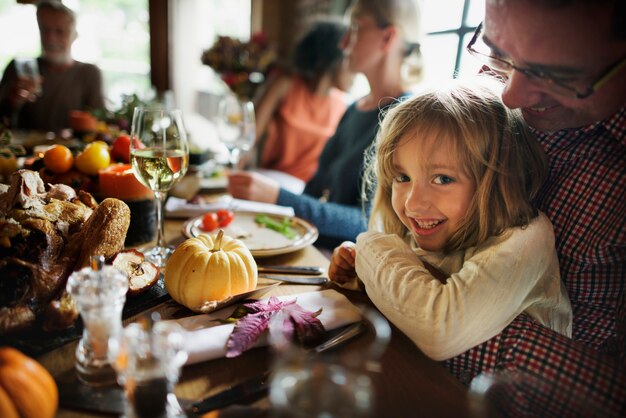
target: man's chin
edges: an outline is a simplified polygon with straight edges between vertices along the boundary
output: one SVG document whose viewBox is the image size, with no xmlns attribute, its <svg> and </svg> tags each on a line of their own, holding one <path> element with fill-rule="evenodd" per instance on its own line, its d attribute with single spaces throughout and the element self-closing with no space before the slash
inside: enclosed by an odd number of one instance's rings
<svg viewBox="0 0 626 418">
<path fill-rule="evenodd" d="M 44 54 L 42 57 L 44 60 L 54 65 L 64 65 L 68 64 L 72 62 L 72 57 L 64 54 Z"/>
<path fill-rule="evenodd" d="M 522 111 L 523 117 L 527 124 L 531 127 L 537 131 L 542 132 L 552 132 L 567 128 L 565 127 L 563 122 L 554 117 L 547 115 L 538 114 L 537 112 L 527 111 L 524 108 Z"/>
</svg>

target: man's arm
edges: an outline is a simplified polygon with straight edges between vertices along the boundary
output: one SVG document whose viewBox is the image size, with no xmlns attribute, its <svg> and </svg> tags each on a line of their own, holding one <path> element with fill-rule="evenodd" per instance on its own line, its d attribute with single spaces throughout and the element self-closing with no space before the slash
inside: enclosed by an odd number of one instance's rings
<svg viewBox="0 0 626 418">
<path fill-rule="evenodd" d="M 626 417 L 626 365 L 616 356 L 610 356 L 594 350 L 538 324 L 523 313 L 518 317 L 499 334 L 491 339 L 455 357 L 444 362 L 448 370 L 467 384 L 480 373 L 489 372 L 505 373 L 518 372 L 526 376 L 531 384 L 516 386 L 516 393 L 509 400 L 506 406 L 508 416 L 575 417 L 598 416 L 607 417 Z"/>
</svg>

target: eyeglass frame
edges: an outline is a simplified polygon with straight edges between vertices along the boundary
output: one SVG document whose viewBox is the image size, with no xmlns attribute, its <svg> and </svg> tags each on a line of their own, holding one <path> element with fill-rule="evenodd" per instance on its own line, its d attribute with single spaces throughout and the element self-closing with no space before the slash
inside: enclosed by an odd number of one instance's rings
<svg viewBox="0 0 626 418">
<path fill-rule="evenodd" d="M 482 53 L 473 48 L 482 32 L 483 22 L 481 22 L 475 30 L 472 38 L 465 49 L 474 57 L 481 61 L 485 58 L 504 64 L 510 68 L 509 73 L 513 70 L 518 71 L 530 79 L 539 79 L 545 82 L 549 85 L 556 85 L 571 92 L 579 99 L 584 99 L 590 96 L 602 87 L 606 83 L 623 69 L 626 65 L 626 56 L 614 63 L 606 70 L 594 81 L 590 83 L 585 92 L 580 92 L 577 88 L 561 82 L 544 72 L 536 69 L 528 68 L 524 68 L 517 65 L 512 61 Z M 497 72 L 499 70 L 493 69 Z"/>
</svg>

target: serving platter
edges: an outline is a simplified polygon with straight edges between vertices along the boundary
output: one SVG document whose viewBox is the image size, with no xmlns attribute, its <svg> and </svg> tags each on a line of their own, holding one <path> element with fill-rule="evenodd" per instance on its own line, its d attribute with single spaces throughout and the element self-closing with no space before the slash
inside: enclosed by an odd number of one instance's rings
<svg viewBox="0 0 626 418">
<path fill-rule="evenodd" d="M 310 223 L 298 217 L 286 217 L 281 215 L 267 214 L 252 212 L 235 211 L 235 216 L 233 222 L 223 229 L 226 235 L 239 239 L 247 246 L 253 256 L 259 258 L 290 253 L 301 249 L 313 243 L 317 240 L 319 233 L 316 227 Z M 254 219 L 259 215 L 264 215 L 278 222 L 282 222 L 286 218 L 290 219 L 291 227 L 296 234 L 293 238 L 289 238 L 278 232 L 257 223 Z M 202 215 L 190 219 L 183 224 L 183 235 L 188 238 L 195 237 L 201 234 L 211 234 L 217 231 L 206 232 L 202 228 Z"/>
</svg>

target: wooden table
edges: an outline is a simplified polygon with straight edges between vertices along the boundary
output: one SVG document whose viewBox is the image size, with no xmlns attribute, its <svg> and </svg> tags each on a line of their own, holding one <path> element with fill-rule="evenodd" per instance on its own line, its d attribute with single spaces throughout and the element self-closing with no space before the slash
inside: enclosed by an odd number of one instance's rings
<svg viewBox="0 0 626 418">
<path fill-rule="evenodd" d="M 370 373 L 376 392 L 374 417 L 467 417 L 467 390 L 439 364 L 424 356 L 407 337 L 394 327 L 390 343 L 380 361 L 382 371 Z M 234 359 L 219 359 L 185 367 L 176 390 L 177 397 L 191 399 L 199 399 L 226 388 L 231 385 L 268 369 L 272 361 L 270 349 L 256 348 Z M 258 261 L 267 264 L 312 265 L 328 266 L 328 259 L 312 246 L 290 254 L 277 256 Z M 38 360 L 56 376 L 73 369 L 76 341 L 42 356 Z M 368 333 L 341 347 L 341 353 L 362 352 L 373 339 L 373 333 Z M 166 225 L 166 238 L 174 245 L 184 240 L 181 234 L 182 221 L 167 220 Z M 298 293 L 319 289 L 319 286 L 288 285 L 283 284 L 271 292 L 276 295 Z M 104 416 L 60 409 L 58 417 Z M 355 303 L 370 303 L 362 293 L 343 291 Z M 254 404 L 267 409 L 268 403 L 266 399 Z"/>
</svg>

